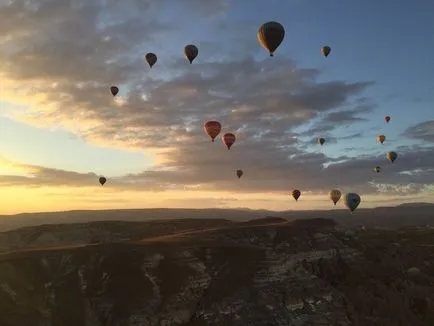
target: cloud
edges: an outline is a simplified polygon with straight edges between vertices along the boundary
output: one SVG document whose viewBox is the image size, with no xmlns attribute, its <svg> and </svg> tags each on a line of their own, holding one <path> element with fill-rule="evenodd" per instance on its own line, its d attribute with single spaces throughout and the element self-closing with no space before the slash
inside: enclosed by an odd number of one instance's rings
<svg viewBox="0 0 434 326">
<path fill-rule="evenodd" d="M 298 68 L 296 63 L 282 53 L 271 59 L 263 52 L 265 60 L 255 60 L 257 52 L 249 53 L 256 36 L 246 37 L 246 29 L 231 29 L 231 22 L 223 19 L 212 26 L 206 26 L 208 16 L 219 15 L 227 9 L 226 1 L 189 0 L 184 2 L 185 20 L 181 12 L 171 13 L 177 17 L 171 22 L 167 19 L 170 0 L 158 2 L 126 0 L 121 5 L 114 1 L 46 1 L 14 1 L 0 6 L 0 38 L 3 43 L 0 53 L 0 74 L 4 81 L 0 96 L 3 101 L 27 105 L 28 109 L 12 112 L 15 118 L 38 126 L 49 127 L 60 125 L 87 140 L 104 146 L 155 151 L 157 164 L 147 172 L 110 179 L 109 187 L 142 190 L 180 189 L 255 192 L 284 192 L 296 187 L 306 191 L 321 192 L 337 186 L 354 191 L 371 192 L 413 182 L 421 187 L 433 179 L 432 171 L 433 153 L 428 151 L 403 151 L 395 165 L 388 166 L 381 180 L 387 186 L 380 189 L 370 183 L 372 179 L 371 168 L 381 162 L 387 164 L 384 157 L 361 157 L 353 160 L 344 156 L 337 162 L 325 156 L 323 149 L 314 144 L 318 135 L 327 134 L 328 144 L 347 138 L 355 138 L 361 134 L 354 132 L 340 138 L 330 133 L 338 127 L 365 120 L 359 115 L 370 113 L 376 105 L 362 93 L 375 82 L 369 81 L 351 82 L 339 81 L 319 82 L 320 72 L 315 69 Z M 85 174 L 29 165 L 20 166 L 29 169 L 31 175 L 5 175 L 0 178 L 0 184 L 84 186 L 94 184 L 97 176 L 93 171 Z M 182 55 L 182 46 L 190 36 L 180 37 L 182 28 L 198 27 L 191 15 L 201 18 L 202 29 L 217 30 L 216 26 L 224 27 L 231 35 L 215 33 L 215 37 L 195 35 L 200 51 L 198 61 L 190 66 Z M 230 152 L 218 141 L 212 144 L 201 128 L 206 119 L 217 119 L 223 123 L 223 132 L 236 132 L 238 139 Z M 151 48 L 164 49 L 171 46 L 178 48 L 159 52 L 159 61 L 150 71 L 143 61 L 143 55 Z M 119 102 L 109 94 L 109 87 L 114 84 L 120 86 Z M 319 121 L 306 132 L 295 132 L 296 128 L 315 120 Z M 234 171 L 241 167 L 245 173 L 242 179 L 236 179 Z M 420 174 L 401 174 L 403 168 L 413 171 L 420 168 Z"/>
<path fill-rule="evenodd" d="M 415 139 L 419 139 L 427 142 L 434 143 L 434 120 L 429 120 L 431 121 L 422 122 L 411 127 L 407 128 L 403 135 L 404 136 Z"/>
<path fill-rule="evenodd" d="M 79 186 L 94 185 L 98 177 L 95 173 L 87 173 L 85 174 L 76 172 L 50 168 L 16 162 L 0 157 L 0 168 L 3 172 L 0 176 L 0 186 L 24 186 L 28 187 L 51 186 Z M 18 175 L 13 173 L 17 171 L 21 173 Z M 5 174 L 4 170 L 12 173 Z"/>
</svg>

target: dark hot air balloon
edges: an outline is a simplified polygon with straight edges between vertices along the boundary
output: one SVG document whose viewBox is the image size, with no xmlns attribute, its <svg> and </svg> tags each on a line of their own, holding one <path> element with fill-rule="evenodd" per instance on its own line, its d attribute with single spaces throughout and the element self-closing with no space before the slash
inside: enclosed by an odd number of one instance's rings
<svg viewBox="0 0 434 326">
<path fill-rule="evenodd" d="M 236 171 L 236 174 L 239 179 L 240 177 L 241 179 L 241 177 L 243 174 L 243 170 L 239 169 Z"/>
<path fill-rule="evenodd" d="M 268 51 L 270 56 L 274 56 L 274 53 L 282 42 L 285 35 L 285 31 L 283 26 L 279 23 L 274 21 L 270 21 L 260 26 L 257 33 L 257 37 L 259 42 L 262 47 Z"/>
<path fill-rule="evenodd" d="M 112 86 L 111 85 L 110 90 L 113 96 L 116 96 L 118 94 L 119 90 L 120 89 L 116 86 Z"/>
<path fill-rule="evenodd" d="M 99 183 L 103 186 L 106 182 L 108 180 L 104 177 L 100 177 L 99 179 Z"/>
<path fill-rule="evenodd" d="M 300 190 L 296 189 L 294 189 L 291 194 L 292 194 L 292 196 L 297 202 L 298 200 L 301 195 L 301 194 Z"/>
<path fill-rule="evenodd" d="M 198 55 L 198 49 L 195 45 L 189 44 L 191 45 L 186 45 L 184 48 L 184 53 L 186 57 L 190 63 L 191 64 Z"/>
<path fill-rule="evenodd" d="M 145 56 L 145 60 L 146 60 L 150 67 L 151 69 L 156 62 L 157 62 L 157 58 L 156 54 L 152 53 L 147 53 Z"/>
<path fill-rule="evenodd" d="M 361 201 L 361 199 L 359 195 L 355 193 L 347 193 L 344 198 L 344 203 L 347 208 L 352 212 L 357 208 Z"/>
</svg>

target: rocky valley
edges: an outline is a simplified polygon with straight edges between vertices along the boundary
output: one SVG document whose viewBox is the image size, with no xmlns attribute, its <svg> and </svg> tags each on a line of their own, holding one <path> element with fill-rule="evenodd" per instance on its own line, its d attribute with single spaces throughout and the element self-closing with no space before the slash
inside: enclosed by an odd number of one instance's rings
<svg viewBox="0 0 434 326">
<path fill-rule="evenodd" d="M 282 218 L 266 218 L 243 222 L 235 222 L 223 219 L 192 219 L 134 222 L 97 222 L 34 226 L 0 233 L 0 326 L 68 326 L 235 325 L 337 325 L 434 325 L 434 229 L 427 227 L 389 229 L 344 227 L 329 219 L 308 219 L 289 221 Z"/>
</svg>

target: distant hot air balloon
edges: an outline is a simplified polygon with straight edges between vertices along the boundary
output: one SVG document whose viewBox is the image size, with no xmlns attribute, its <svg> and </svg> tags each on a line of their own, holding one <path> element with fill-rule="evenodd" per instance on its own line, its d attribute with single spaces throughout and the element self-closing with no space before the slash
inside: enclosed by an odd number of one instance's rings
<svg viewBox="0 0 434 326">
<path fill-rule="evenodd" d="M 324 46 L 321 48 L 321 52 L 324 57 L 326 57 L 330 54 L 331 48 L 328 46 Z"/>
<path fill-rule="evenodd" d="M 220 122 L 212 120 L 205 122 L 204 127 L 205 132 L 211 137 L 212 141 L 213 142 L 215 141 L 213 140 L 217 137 L 221 130 L 221 126 Z"/>
<path fill-rule="evenodd" d="M 323 138 L 318 138 L 318 142 L 321 146 L 325 143 L 325 139 Z"/>
<path fill-rule="evenodd" d="M 236 171 L 236 176 L 237 174 L 238 178 L 242 178 L 241 177 L 243 174 L 243 170 L 239 169 Z"/>
<path fill-rule="evenodd" d="M 113 96 L 116 96 L 118 94 L 119 90 L 120 89 L 116 86 L 112 86 L 111 85 L 110 90 Z"/>
<path fill-rule="evenodd" d="M 336 205 L 336 203 L 340 200 L 341 196 L 341 192 L 337 189 L 333 189 L 329 192 L 329 196 L 332 201 L 333 201 L 334 205 Z"/>
<path fill-rule="evenodd" d="M 380 166 L 376 166 L 374 169 L 374 170 L 376 173 L 380 173 L 381 169 L 381 167 Z"/>
<path fill-rule="evenodd" d="M 301 194 L 300 190 L 296 189 L 295 188 L 292 192 L 292 196 L 297 202 L 298 200 L 301 195 Z"/>
<path fill-rule="evenodd" d="M 231 147 L 235 142 L 236 140 L 236 136 L 232 133 L 227 133 L 223 135 L 222 140 L 223 142 L 226 146 L 229 151 Z"/>
<path fill-rule="evenodd" d="M 347 193 L 344 198 L 344 203 L 347 208 L 352 212 L 357 208 L 361 201 L 361 199 L 359 195 L 355 193 Z"/>
<path fill-rule="evenodd" d="M 282 42 L 285 35 L 285 31 L 283 26 L 279 23 L 274 21 L 270 21 L 260 26 L 257 33 L 257 37 L 259 42 L 262 47 L 268 51 L 270 56 L 274 56 L 274 53 Z"/>
<path fill-rule="evenodd" d="M 152 53 L 147 53 L 145 56 L 145 60 L 146 60 L 150 67 L 151 69 L 156 62 L 157 62 L 157 58 L 156 54 Z"/>
<path fill-rule="evenodd" d="M 391 117 L 389 116 L 385 116 L 385 118 L 384 118 L 387 124 L 391 119 Z"/>
<path fill-rule="evenodd" d="M 399 155 L 395 152 L 391 151 L 392 152 L 388 152 L 387 155 L 386 154 L 388 160 L 392 163 L 395 161 L 398 156 Z"/>
<path fill-rule="evenodd" d="M 377 137 L 377 141 L 381 143 L 382 145 L 383 143 L 386 139 L 385 135 L 378 135 Z"/>
<path fill-rule="evenodd" d="M 198 49 L 195 45 L 189 44 L 184 47 L 184 54 L 190 63 L 191 64 L 198 55 Z"/>
<path fill-rule="evenodd" d="M 102 186 L 106 183 L 107 179 L 105 177 L 101 177 L 100 176 L 99 181 Z"/>
</svg>

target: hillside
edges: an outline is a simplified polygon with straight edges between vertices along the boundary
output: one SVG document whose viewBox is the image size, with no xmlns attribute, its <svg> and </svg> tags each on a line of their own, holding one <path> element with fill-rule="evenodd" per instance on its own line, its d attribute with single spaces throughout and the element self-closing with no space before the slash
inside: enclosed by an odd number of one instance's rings
<svg viewBox="0 0 434 326">
<path fill-rule="evenodd" d="M 33 227 L 3 233 L 3 252 L 0 256 L 0 326 L 62 326 L 233 325 L 434 325 L 434 232 L 431 228 L 411 229 L 353 231 L 338 225 L 330 219 L 301 220 L 289 222 L 274 218 L 241 223 L 224 220 L 179 220 L 152 222 L 105 222 Z"/>
<path fill-rule="evenodd" d="M 409 226 L 424 226 L 430 223 L 434 225 L 434 204 L 426 203 L 410 203 L 392 207 L 381 207 L 369 209 L 359 208 L 351 217 L 347 209 L 334 208 L 327 210 L 295 211 L 276 211 L 241 209 L 172 209 L 164 208 L 142 209 L 100 210 L 80 210 L 57 212 L 26 213 L 13 215 L 0 215 L 0 232 L 23 227 L 47 224 L 82 223 L 102 221 L 124 221 L 141 222 L 153 220 L 162 220 L 191 218 L 196 219 L 224 219 L 238 222 L 264 218 L 266 216 L 290 220 L 306 218 L 331 218 L 340 224 L 348 226 L 357 226 L 362 224 L 366 226 L 398 227 Z"/>
</svg>

